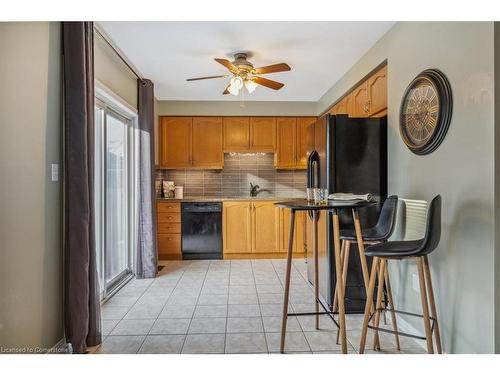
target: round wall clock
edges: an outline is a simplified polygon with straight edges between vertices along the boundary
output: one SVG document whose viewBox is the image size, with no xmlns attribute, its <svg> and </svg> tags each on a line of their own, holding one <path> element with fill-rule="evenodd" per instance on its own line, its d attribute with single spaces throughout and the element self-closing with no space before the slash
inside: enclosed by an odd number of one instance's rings
<svg viewBox="0 0 500 375">
<path fill-rule="evenodd" d="M 434 151 L 442 142 L 447 132 L 451 120 L 452 110 L 452 95 L 451 88 L 447 79 L 443 73 L 438 70 L 430 69 L 422 72 L 410 83 L 403 96 L 400 111 L 400 133 L 403 140 L 409 149 L 414 153 L 420 155 L 428 154 Z"/>
</svg>

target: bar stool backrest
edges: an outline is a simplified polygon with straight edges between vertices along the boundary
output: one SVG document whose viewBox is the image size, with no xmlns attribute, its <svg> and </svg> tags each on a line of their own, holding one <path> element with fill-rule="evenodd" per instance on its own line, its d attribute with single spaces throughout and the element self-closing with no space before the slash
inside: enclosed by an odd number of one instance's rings
<svg viewBox="0 0 500 375">
<path fill-rule="evenodd" d="M 416 255 L 426 255 L 430 253 L 436 249 L 440 241 L 441 233 L 441 215 L 442 199 L 440 195 L 435 196 L 429 206 L 427 218 L 427 222 L 425 235 L 422 246 L 420 247 L 421 253 Z"/>
<path fill-rule="evenodd" d="M 387 198 L 384 202 L 375 228 L 376 232 L 380 234 L 380 240 L 387 240 L 393 233 L 396 221 L 397 208 L 398 204 L 398 198 L 395 194 Z"/>
</svg>

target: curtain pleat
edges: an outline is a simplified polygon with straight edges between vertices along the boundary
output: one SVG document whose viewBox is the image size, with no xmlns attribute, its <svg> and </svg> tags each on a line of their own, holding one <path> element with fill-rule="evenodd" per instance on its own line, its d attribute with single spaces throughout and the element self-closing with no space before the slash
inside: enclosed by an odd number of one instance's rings
<svg viewBox="0 0 500 375">
<path fill-rule="evenodd" d="M 136 278 L 153 278 L 157 275 L 158 259 L 156 244 L 155 211 L 155 190 L 153 182 L 154 168 L 154 88 L 153 83 L 149 80 L 142 80 L 138 79 L 138 114 L 139 136 L 139 207 L 138 230 L 138 241 L 136 261 Z"/>
<path fill-rule="evenodd" d="M 73 353 L 85 353 L 88 346 L 101 344 L 100 309 L 99 290 L 96 265 L 96 256 L 94 224 L 94 93 L 93 22 L 63 22 L 64 105 L 64 155 L 65 171 L 64 188 L 65 202 L 64 287 L 64 321 L 66 341 L 72 344 Z"/>
</svg>

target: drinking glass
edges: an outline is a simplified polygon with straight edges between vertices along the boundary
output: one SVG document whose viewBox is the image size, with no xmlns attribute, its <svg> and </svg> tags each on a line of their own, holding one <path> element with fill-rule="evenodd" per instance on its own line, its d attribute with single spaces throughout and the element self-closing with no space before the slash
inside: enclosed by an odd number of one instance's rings
<svg viewBox="0 0 500 375">
<path fill-rule="evenodd" d="M 309 202 L 313 202 L 314 200 L 314 190 L 316 189 L 312 188 L 308 188 L 306 189 L 306 193 L 307 201 Z"/>
<path fill-rule="evenodd" d="M 328 189 L 324 189 L 320 188 L 321 189 L 316 189 L 318 190 L 317 195 L 317 201 L 315 198 L 315 203 L 322 205 L 324 205 L 328 204 Z"/>
</svg>

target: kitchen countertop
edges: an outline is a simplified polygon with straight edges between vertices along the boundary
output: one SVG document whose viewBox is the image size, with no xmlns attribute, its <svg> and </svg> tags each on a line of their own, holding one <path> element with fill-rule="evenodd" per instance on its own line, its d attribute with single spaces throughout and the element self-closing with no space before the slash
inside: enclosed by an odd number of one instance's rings
<svg viewBox="0 0 500 375">
<path fill-rule="evenodd" d="M 168 198 L 157 198 L 157 201 L 162 202 L 211 202 L 232 201 L 249 201 L 247 200 L 256 201 L 282 201 L 295 199 L 299 199 L 302 197 L 286 197 L 281 196 L 277 197 L 219 197 L 187 197 L 182 199 Z"/>
</svg>

